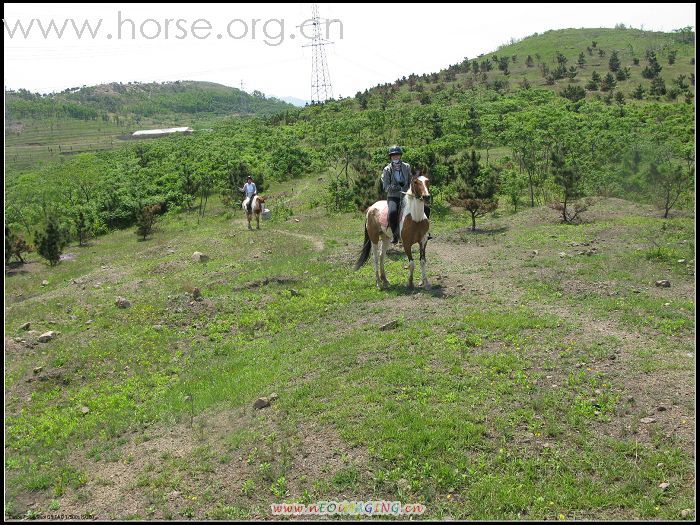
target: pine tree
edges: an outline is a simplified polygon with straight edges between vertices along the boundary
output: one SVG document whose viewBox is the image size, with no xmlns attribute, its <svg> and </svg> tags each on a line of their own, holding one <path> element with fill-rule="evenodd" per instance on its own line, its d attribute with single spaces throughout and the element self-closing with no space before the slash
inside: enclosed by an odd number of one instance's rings
<svg viewBox="0 0 700 525">
<path fill-rule="evenodd" d="M 50 266 L 55 266 L 60 260 L 60 256 L 65 243 L 60 233 L 56 219 L 52 217 L 47 222 L 45 233 L 37 232 L 36 236 L 38 249 L 38 253 L 49 262 Z"/>
<path fill-rule="evenodd" d="M 498 200 L 496 194 L 498 190 L 498 179 L 489 168 L 483 169 L 479 162 L 479 157 L 473 149 L 468 157 L 457 163 L 458 178 L 455 184 L 455 195 L 449 200 L 452 204 L 463 207 L 471 214 L 472 224 L 471 230 L 476 231 L 476 219 L 498 208 Z"/>
<path fill-rule="evenodd" d="M 661 96 L 666 94 L 666 89 L 665 82 L 662 77 L 657 77 L 652 79 L 651 83 L 650 94 L 653 96 Z"/>
<path fill-rule="evenodd" d="M 145 240 L 147 236 L 151 234 L 158 218 L 157 215 L 161 210 L 160 204 L 154 204 L 156 205 L 144 206 L 139 210 L 136 221 L 137 227 L 136 233 L 141 236 Z"/>
<path fill-rule="evenodd" d="M 585 203 L 575 202 L 583 196 L 581 181 L 581 176 L 578 170 L 566 165 L 565 159 L 563 154 L 555 150 L 552 154 L 550 167 L 554 181 L 561 189 L 561 199 L 549 206 L 562 213 L 562 221 L 568 223 L 574 222 L 591 204 L 587 202 Z"/>
<path fill-rule="evenodd" d="M 578 65 L 579 67 L 583 67 L 586 63 L 585 56 L 583 52 L 582 51 L 579 55 L 578 60 Z"/>
<path fill-rule="evenodd" d="M 620 68 L 620 60 L 617 51 L 612 51 L 609 61 L 609 70 L 612 72 L 617 72 Z"/>
<path fill-rule="evenodd" d="M 616 81 L 612 74 L 613 73 L 608 72 L 602 81 L 600 89 L 604 92 L 608 91 L 612 91 L 616 85 Z"/>
<path fill-rule="evenodd" d="M 642 100 L 644 96 L 645 90 L 641 84 L 639 84 L 633 93 L 633 97 L 638 100 Z"/>
</svg>

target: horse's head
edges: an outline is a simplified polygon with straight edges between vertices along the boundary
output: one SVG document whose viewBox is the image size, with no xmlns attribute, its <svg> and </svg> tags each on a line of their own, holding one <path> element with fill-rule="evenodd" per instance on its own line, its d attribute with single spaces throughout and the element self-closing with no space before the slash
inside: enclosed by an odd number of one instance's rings
<svg viewBox="0 0 700 525">
<path fill-rule="evenodd" d="M 412 179 L 411 184 L 411 193 L 417 198 L 421 200 L 426 200 L 429 202 L 431 197 L 429 190 L 429 179 L 424 176 L 418 175 Z"/>
<path fill-rule="evenodd" d="M 263 203 L 265 202 L 265 200 L 262 196 L 258 195 L 257 198 L 258 202 Z"/>
</svg>

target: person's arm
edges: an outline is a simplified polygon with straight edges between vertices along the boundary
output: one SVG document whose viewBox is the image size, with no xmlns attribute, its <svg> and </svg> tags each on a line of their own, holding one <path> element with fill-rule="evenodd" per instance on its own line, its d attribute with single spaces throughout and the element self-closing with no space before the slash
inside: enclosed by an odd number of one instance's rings
<svg viewBox="0 0 700 525">
<path fill-rule="evenodd" d="M 253 195 L 257 195 L 257 188 L 255 184 L 253 182 Z"/>
<path fill-rule="evenodd" d="M 382 177 L 382 181 L 383 191 L 386 192 L 388 191 L 391 185 L 391 181 L 390 177 L 392 173 L 385 168 L 383 171 Z"/>
</svg>

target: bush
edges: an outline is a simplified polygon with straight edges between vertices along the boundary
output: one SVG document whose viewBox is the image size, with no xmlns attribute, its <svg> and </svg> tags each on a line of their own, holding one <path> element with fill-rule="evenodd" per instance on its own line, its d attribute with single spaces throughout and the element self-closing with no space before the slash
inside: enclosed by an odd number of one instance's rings
<svg viewBox="0 0 700 525">
<path fill-rule="evenodd" d="M 9 264 L 12 257 L 16 257 L 21 263 L 25 263 L 21 253 L 29 253 L 33 251 L 32 247 L 26 243 L 23 237 L 14 233 L 7 227 L 5 227 L 5 264 Z"/>
<path fill-rule="evenodd" d="M 157 216 L 161 210 L 161 204 L 155 204 L 153 205 L 149 205 L 142 207 L 137 215 L 137 228 L 136 233 L 141 236 L 145 240 L 147 236 L 151 234 L 153 230 L 158 217 Z"/>
</svg>

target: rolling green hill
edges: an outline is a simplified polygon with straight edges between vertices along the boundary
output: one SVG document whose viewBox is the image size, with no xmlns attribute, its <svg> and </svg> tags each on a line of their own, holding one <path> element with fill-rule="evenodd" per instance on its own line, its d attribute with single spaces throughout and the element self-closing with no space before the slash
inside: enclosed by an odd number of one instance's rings
<svg viewBox="0 0 700 525">
<path fill-rule="evenodd" d="M 695 93 L 694 79 L 695 33 L 687 29 L 673 33 L 652 32 L 635 29 L 600 29 L 573 29 L 553 30 L 533 35 L 478 57 L 469 57 L 463 62 L 431 74 L 403 78 L 394 83 L 376 87 L 369 92 L 383 92 L 388 87 L 406 92 L 411 91 L 433 93 L 449 89 L 465 90 L 485 86 L 504 92 L 520 89 L 525 85 L 560 92 L 568 85 L 585 87 L 594 71 L 604 77 L 609 70 L 609 62 L 613 51 L 618 53 L 621 69 L 629 67 L 629 78 L 617 82 L 614 92 L 621 92 L 628 99 L 633 98 L 633 92 L 641 84 L 647 93 L 641 100 L 653 100 L 671 102 L 683 98 L 686 92 Z M 665 81 L 669 94 L 650 96 L 651 80 L 643 77 L 642 73 L 648 62 L 647 51 L 654 51 L 662 68 L 659 76 Z M 566 77 L 547 82 L 543 67 L 551 74 L 559 64 L 560 54 L 567 71 L 574 65 L 577 73 L 573 79 Z M 587 89 L 587 97 L 605 96 L 609 94 L 598 89 Z M 507 59 L 507 73 L 499 68 L 499 59 Z M 687 88 L 681 89 L 675 83 L 681 76 Z M 583 65 L 578 64 L 580 53 L 583 53 Z M 670 55 L 675 55 L 673 64 L 669 64 Z M 476 63 L 479 67 L 477 71 L 473 70 Z"/>
<path fill-rule="evenodd" d="M 6 110 L 6 164 L 12 170 L 21 170 L 83 152 L 118 148 L 132 132 L 143 128 L 186 126 L 207 127 L 211 121 L 230 116 L 266 115 L 294 107 L 289 104 L 256 92 L 251 95 L 234 88 L 208 82 L 179 81 L 164 83 L 115 83 L 71 89 L 48 95 L 35 94 L 22 90 L 5 92 Z"/>
</svg>

